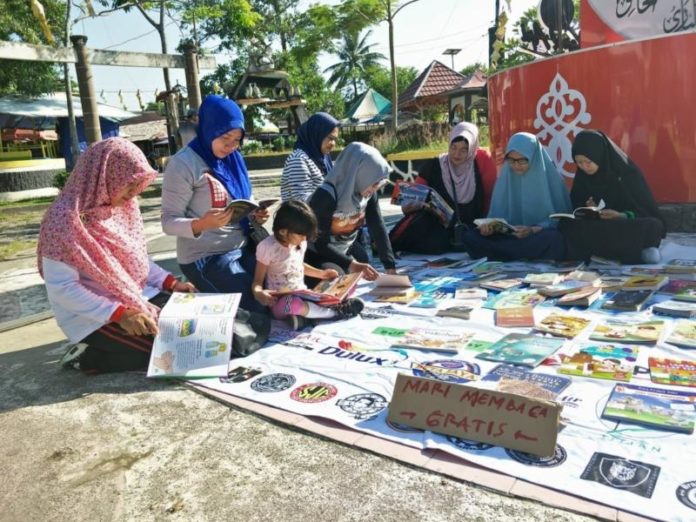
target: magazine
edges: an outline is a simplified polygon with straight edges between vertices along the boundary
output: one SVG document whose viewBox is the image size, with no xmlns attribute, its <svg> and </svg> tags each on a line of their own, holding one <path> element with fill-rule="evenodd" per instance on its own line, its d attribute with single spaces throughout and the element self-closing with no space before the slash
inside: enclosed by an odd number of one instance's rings
<svg viewBox="0 0 696 522">
<path fill-rule="evenodd" d="M 276 203 L 280 199 L 275 198 L 271 199 L 266 199 L 256 202 L 244 199 L 236 199 L 227 204 L 226 210 L 233 210 L 232 216 L 229 222 L 230 225 L 236 224 L 244 218 L 248 216 L 251 212 L 260 208 L 265 209 Z"/>
<path fill-rule="evenodd" d="M 475 356 L 481 359 L 531 367 L 535 367 L 550 355 L 557 351 L 565 341 L 561 339 L 544 337 L 526 334 L 510 333 L 484 351 Z"/>
<path fill-rule="evenodd" d="M 449 205 L 437 192 L 427 185 L 400 181 L 402 182 L 398 182 L 392 195 L 392 204 L 396 204 L 404 206 L 410 203 L 416 203 L 422 206 L 434 214 L 440 221 L 444 227 L 448 227 L 454 214 L 454 210 Z"/>
<path fill-rule="evenodd" d="M 631 380 L 639 351 L 639 347 L 624 346 L 609 344 L 585 346 L 569 356 L 562 356 L 562 362 L 557 371 L 564 374 L 603 379 L 608 379 L 627 382 Z"/>
<path fill-rule="evenodd" d="M 649 368 L 651 381 L 658 384 L 674 385 L 683 386 L 696 387 L 696 361 L 689 361 L 664 358 L 649 357 Z"/>
<path fill-rule="evenodd" d="M 609 319 L 596 327 L 590 336 L 590 340 L 601 341 L 626 343 L 655 344 L 659 338 L 664 327 L 664 321 L 617 320 Z"/>
<path fill-rule="evenodd" d="M 552 313 L 543 319 L 535 328 L 538 331 L 556 336 L 568 338 L 574 338 L 590 324 L 590 320 L 584 318 L 556 313 Z"/>
<path fill-rule="evenodd" d="M 601 218 L 601 210 L 605 208 L 605 203 L 603 199 L 601 199 L 597 206 L 588 206 L 576 208 L 572 213 L 554 213 L 549 215 L 549 218 L 556 219 L 560 218 L 575 219 L 591 219 L 596 220 Z"/>
<path fill-rule="evenodd" d="M 669 343 L 686 349 L 696 348 L 696 321 L 692 320 L 682 319 L 675 322 L 674 328 L 670 335 L 665 341 Z"/>
<path fill-rule="evenodd" d="M 540 373 L 536 373 L 511 365 L 503 364 L 499 364 L 480 380 L 485 381 L 499 382 L 495 389 L 499 391 L 514 393 L 534 398 L 549 400 L 554 400 L 564 390 L 571 384 L 571 379 L 554 375 Z"/>
<path fill-rule="evenodd" d="M 503 218 L 481 218 L 473 220 L 473 223 L 478 227 L 485 225 L 490 225 L 493 230 L 493 234 L 512 234 L 515 232 L 515 228 L 511 225 Z"/>
<path fill-rule="evenodd" d="M 641 425 L 653 428 L 689 434 L 693 433 L 696 414 L 696 394 L 686 392 L 625 384 L 616 384 L 602 413 L 602 419 Z"/>
<path fill-rule="evenodd" d="M 274 296 L 288 295 L 289 294 L 296 295 L 306 300 L 316 302 L 321 305 L 328 306 L 339 304 L 351 295 L 362 276 L 362 272 L 356 272 L 343 275 L 333 279 L 320 281 L 313 289 L 299 289 L 297 290 L 283 289 L 270 292 Z"/>
<path fill-rule="evenodd" d="M 695 303 L 673 300 L 668 300 L 654 305 L 651 310 L 655 313 L 677 317 L 691 318 L 696 316 L 696 301 Z"/>
<path fill-rule="evenodd" d="M 411 349 L 455 353 L 465 348 L 473 336 L 473 332 L 458 331 L 454 331 L 450 329 L 441 329 L 433 328 L 415 327 L 406 331 L 402 337 L 395 338 L 391 348 Z"/>
<path fill-rule="evenodd" d="M 159 321 L 159 333 L 155 337 L 147 373 L 147 377 L 184 377 L 189 378 L 224 377 L 228 376 L 228 365 L 231 355 L 233 324 L 242 294 L 174 293 L 160 312 Z"/>
</svg>

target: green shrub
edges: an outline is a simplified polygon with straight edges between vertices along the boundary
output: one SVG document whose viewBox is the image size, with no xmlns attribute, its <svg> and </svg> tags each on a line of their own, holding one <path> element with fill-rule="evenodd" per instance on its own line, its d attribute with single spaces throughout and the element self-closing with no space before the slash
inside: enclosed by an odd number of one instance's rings
<svg viewBox="0 0 696 522">
<path fill-rule="evenodd" d="M 70 174 L 68 171 L 62 171 L 57 173 L 54 177 L 52 185 L 60 190 L 62 190 L 65 185 Z"/>
</svg>

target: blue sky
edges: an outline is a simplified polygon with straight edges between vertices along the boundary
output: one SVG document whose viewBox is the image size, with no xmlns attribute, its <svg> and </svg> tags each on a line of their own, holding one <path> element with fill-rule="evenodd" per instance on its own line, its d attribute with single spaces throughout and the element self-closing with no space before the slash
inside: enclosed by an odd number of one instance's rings
<svg viewBox="0 0 696 522">
<path fill-rule="evenodd" d="M 471 63 L 487 61 L 487 29 L 494 17 L 494 0 L 421 0 L 406 7 L 397 15 L 395 28 L 396 60 L 398 66 L 413 66 L 420 71 L 435 59 L 451 66 L 451 58 L 441 54 L 446 48 L 462 48 L 454 60 L 455 69 L 459 69 Z M 103 49 L 148 52 L 160 52 L 159 38 L 154 30 L 136 10 L 78 22 L 73 28 L 73 34 L 85 34 L 88 38 L 88 47 Z M 139 110 L 135 91 L 140 88 L 145 103 L 153 100 L 156 89 L 163 90 L 164 86 L 161 71 L 157 69 L 122 67 L 94 66 L 94 75 L 97 93 L 111 105 L 120 105 L 117 92 L 122 89 L 125 105 L 130 110 Z M 385 23 L 372 28 L 372 41 L 375 45 L 374 49 L 388 56 L 388 31 Z M 538 0 L 511 0 L 511 21 L 517 20 L 523 11 L 538 4 Z M 170 53 L 175 49 L 181 36 L 175 24 L 170 24 L 167 32 Z M 185 86 L 184 70 L 169 70 L 173 84 L 178 81 Z M 320 65 L 323 69 L 336 61 L 335 56 L 321 54 Z M 218 54 L 215 59 L 223 63 L 230 60 L 230 54 Z M 507 9 L 506 0 L 501 0 L 502 7 Z M 314 1 L 303 1 L 301 5 L 308 5 Z M 333 4 L 337 1 L 329 1 L 324 3 Z"/>
</svg>

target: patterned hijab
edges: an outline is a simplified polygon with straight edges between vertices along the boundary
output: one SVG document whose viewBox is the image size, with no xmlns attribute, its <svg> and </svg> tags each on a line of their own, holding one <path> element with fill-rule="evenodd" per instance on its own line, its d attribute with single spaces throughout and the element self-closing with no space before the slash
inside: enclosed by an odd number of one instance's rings
<svg viewBox="0 0 696 522">
<path fill-rule="evenodd" d="M 517 152 L 529 161 L 528 171 L 521 175 L 515 174 L 506 160 L 495 185 L 488 217 L 504 218 L 512 225 L 535 225 L 548 219 L 549 214 L 572 211 L 568 192 L 561 176 L 547 153 L 533 134 L 522 132 L 511 136 L 506 149 L 506 155 L 513 151 Z"/>
<path fill-rule="evenodd" d="M 321 147 L 323 140 L 336 128 L 340 126 L 340 122 L 326 112 L 318 112 L 313 115 L 297 129 L 297 139 L 293 148 L 303 150 L 316 165 L 325 177 L 332 170 L 333 164 L 330 154 L 322 154 Z"/>
<path fill-rule="evenodd" d="M 111 198 L 131 183 L 138 182 L 137 193 L 141 192 L 155 179 L 157 172 L 152 169 L 138 147 L 123 138 L 111 138 L 92 145 L 80 157 L 64 188 L 56 200 L 47 211 L 41 223 L 37 251 L 39 272 L 43 275 L 43 257 L 69 265 L 83 275 L 99 284 L 126 306 L 144 311 L 154 311 L 149 303 L 140 296 L 150 270 L 142 217 L 135 197 L 116 207 L 111 206 Z"/>
<path fill-rule="evenodd" d="M 467 142 L 469 147 L 467 156 L 463 164 L 455 166 L 450 163 L 448 153 L 441 154 L 439 158 L 444 184 L 453 201 L 459 204 L 465 204 L 470 202 L 474 198 L 476 186 L 475 179 L 475 159 L 479 146 L 478 135 L 479 137 L 479 131 L 476 125 L 468 122 L 461 122 L 454 127 L 450 133 L 449 138 L 450 146 L 456 138 L 461 137 Z"/>
</svg>

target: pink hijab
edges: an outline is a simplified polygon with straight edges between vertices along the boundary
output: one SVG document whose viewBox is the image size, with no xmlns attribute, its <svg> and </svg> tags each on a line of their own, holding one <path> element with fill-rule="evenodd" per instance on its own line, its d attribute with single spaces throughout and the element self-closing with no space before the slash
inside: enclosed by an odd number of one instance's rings
<svg viewBox="0 0 696 522">
<path fill-rule="evenodd" d="M 474 164 L 477 151 L 479 147 L 479 132 L 477 126 L 468 122 L 461 122 L 454 127 L 450 133 L 449 138 L 449 145 L 458 137 L 463 137 L 469 145 L 468 154 L 464 163 L 456 167 L 450 164 L 448 153 L 440 154 L 439 159 L 443 177 L 443 182 L 449 194 L 456 203 L 463 204 L 469 203 L 474 197 L 476 188 Z M 456 193 L 453 191 L 452 180 L 456 189 Z"/>
<path fill-rule="evenodd" d="M 101 285 L 125 306 L 151 312 L 151 306 L 142 297 L 141 292 L 145 285 L 149 271 L 149 262 L 142 219 L 136 197 L 117 207 L 111 206 L 111 198 L 128 185 L 136 181 L 140 182 L 139 194 L 158 174 L 151 168 L 142 152 L 133 144 L 122 138 L 111 138 L 92 145 L 80 157 L 65 186 L 42 220 L 37 251 L 39 272 L 43 275 L 42 257 L 70 265 L 82 275 Z"/>
</svg>

